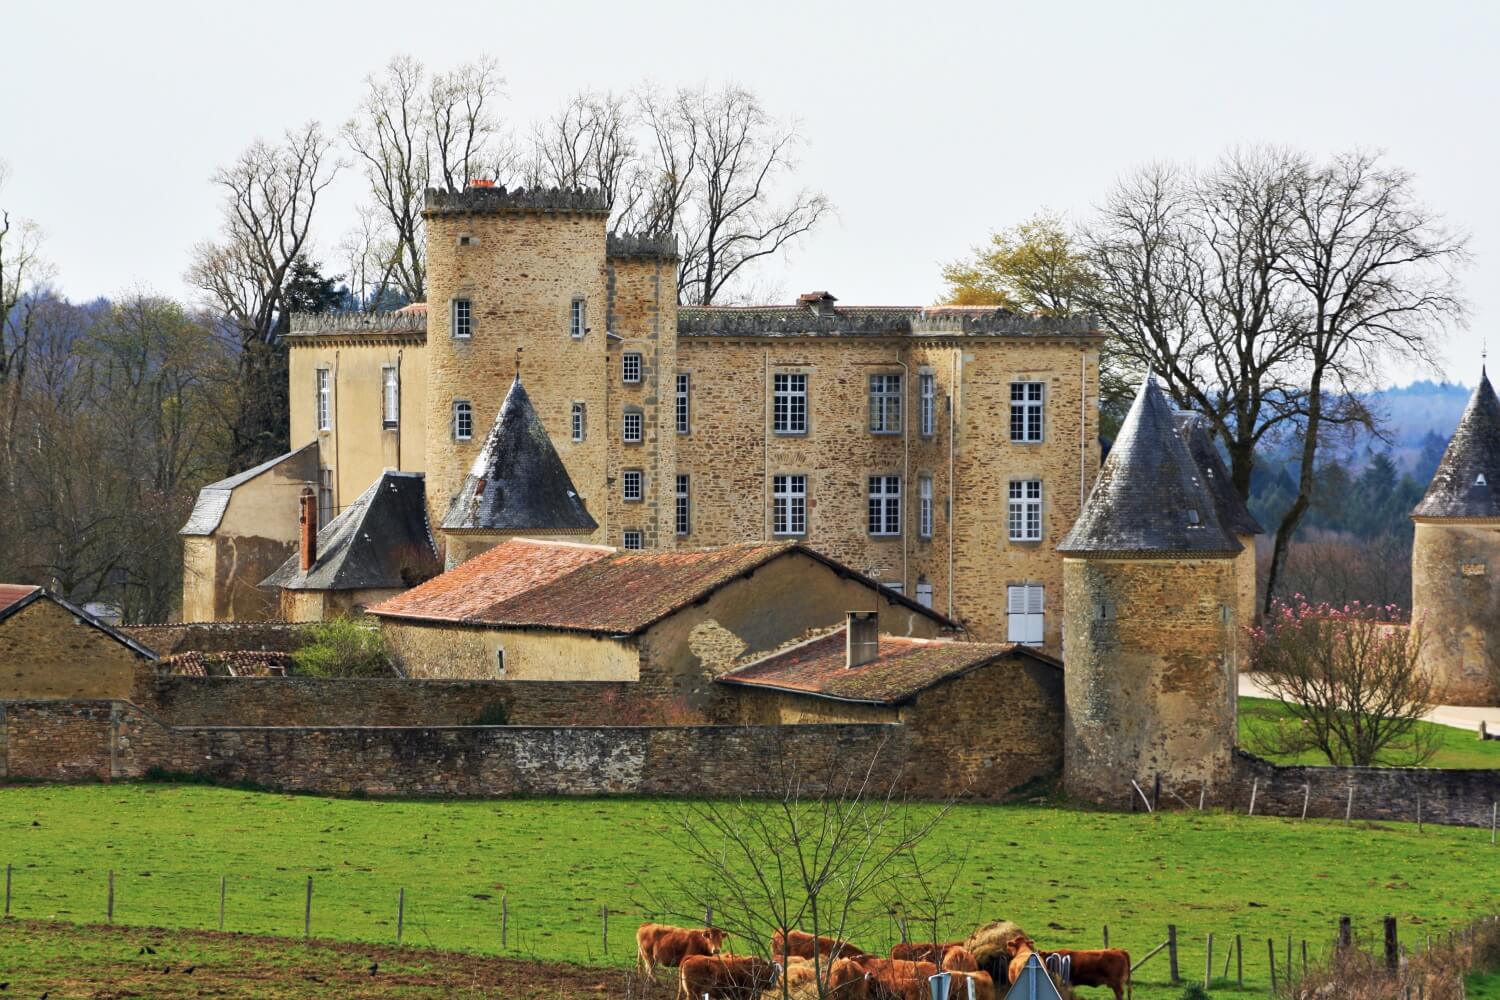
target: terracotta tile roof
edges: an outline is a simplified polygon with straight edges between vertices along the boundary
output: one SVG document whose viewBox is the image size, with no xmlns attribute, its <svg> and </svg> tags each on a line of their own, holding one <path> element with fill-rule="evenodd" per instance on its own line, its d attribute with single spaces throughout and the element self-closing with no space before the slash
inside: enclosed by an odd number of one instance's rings
<svg viewBox="0 0 1500 1000">
<path fill-rule="evenodd" d="M 292 654 L 281 652 L 253 650 L 210 652 L 192 651 L 164 657 L 157 662 L 157 671 L 167 674 L 204 677 L 211 676 L 256 677 L 284 676 L 290 673 L 294 662 Z"/>
<path fill-rule="evenodd" d="M 941 639 L 921 639 L 881 635 L 879 657 L 854 669 L 846 667 L 846 633 L 843 627 L 718 677 L 720 683 L 758 687 L 839 700 L 893 705 L 908 701 L 925 689 L 1005 657 L 1019 655 L 1060 667 L 1057 660 L 1029 647 L 1016 644 L 975 643 Z"/>
<path fill-rule="evenodd" d="M 14 605 L 30 597 L 41 589 L 35 586 L 27 585 L 0 584 L 0 614 L 6 612 Z"/>
</svg>

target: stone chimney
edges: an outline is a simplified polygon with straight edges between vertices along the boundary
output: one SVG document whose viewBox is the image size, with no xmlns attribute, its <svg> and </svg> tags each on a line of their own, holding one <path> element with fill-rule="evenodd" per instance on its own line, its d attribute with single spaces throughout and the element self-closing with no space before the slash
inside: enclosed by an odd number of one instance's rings
<svg viewBox="0 0 1500 1000">
<path fill-rule="evenodd" d="M 310 571 L 317 559 L 317 541 L 318 521 L 317 498 L 314 490 L 307 486 L 300 495 L 300 568 L 303 573 Z"/>
<path fill-rule="evenodd" d="M 879 626 L 878 611 L 848 611 L 847 615 L 846 638 L 846 668 L 856 668 L 877 659 L 879 655 Z"/>
<path fill-rule="evenodd" d="M 832 315 L 835 310 L 835 305 L 837 298 L 825 290 L 805 293 L 799 296 L 797 301 L 799 305 L 809 309 L 817 316 Z"/>
</svg>

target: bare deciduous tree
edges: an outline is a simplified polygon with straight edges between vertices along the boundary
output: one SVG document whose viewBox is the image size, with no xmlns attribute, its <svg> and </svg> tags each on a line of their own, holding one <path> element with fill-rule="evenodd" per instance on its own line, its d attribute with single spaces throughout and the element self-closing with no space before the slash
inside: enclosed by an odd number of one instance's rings
<svg viewBox="0 0 1500 1000">
<path fill-rule="evenodd" d="M 1298 172 L 1291 187 L 1288 247 L 1277 267 L 1301 291 L 1303 321 L 1298 340 L 1298 356 L 1305 368 L 1298 412 L 1301 436 L 1299 491 L 1277 527 L 1265 600 L 1268 609 L 1286 559 L 1288 543 L 1311 502 L 1321 432 L 1325 423 L 1373 423 L 1359 397 L 1377 384 L 1379 363 L 1392 357 L 1430 362 L 1433 338 L 1450 322 L 1461 320 L 1466 312 L 1453 271 L 1468 258 L 1466 237 L 1448 231 L 1436 215 L 1417 202 L 1411 173 L 1383 166 L 1376 154 L 1359 152 L 1338 156 L 1326 164 Z"/>
<path fill-rule="evenodd" d="M 35 307 L 35 293 L 51 276 L 50 268 L 40 257 L 41 233 L 34 223 L 15 217 L 4 206 L 0 206 L 0 436 L 5 441 L 0 450 L 0 484 L 13 484 L 12 469 L 17 415 L 26 374 Z M 4 187 L 8 172 L 6 165 L 0 161 L 0 192 Z"/>
<path fill-rule="evenodd" d="M 225 216 L 219 239 L 197 245 L 187 277 L 237 332 L 240 352 L 240 399 L 233 427 L 232 465 L 239 469 L 275 455 L 285 434 L 287 415 L 285 354 L 278 342 L 288 283 L 296 261 L 307 250 L 318 198 L 339 170 L 329 155 L 329 142 L 316 122 L 286 134 L 280 145 L 257 140 L 230 166 L 217 171 L 213 179 L 226 193 Z"/>
<path fill-rule="evenodd" d="M 634 218 L 643 194 L 644 180 L 635 142 L 640 120 L 627 98 L 611 93 L 580 92 L 568 101 L 559 111 L 534 127 L 532 181 L 541 185 L 562 188 L 598 189 L 611 209 L 610 231 L 615 231 L 624 219 Z"/>
<path fill-rule="evenodd" d="M 643 116 L 651 135 L 652 152 L 640 210 L 631 227 L 639 231 L 678 232 L 683 240 L 678 297 L 685 303 L 705 305 L 718 301 L 747 265 L 778 253 L 813 228 L 832 210 L 826 196 L 806 188 L 777 200 L 777 185 L 796 166 L 792 155 L 801 138 L 795 125 L 775 122 L 752 93 L 735 85 L 717 91 L 683 89 L 669 100 L 649 94 L 642 98 Z"/>
</svg>

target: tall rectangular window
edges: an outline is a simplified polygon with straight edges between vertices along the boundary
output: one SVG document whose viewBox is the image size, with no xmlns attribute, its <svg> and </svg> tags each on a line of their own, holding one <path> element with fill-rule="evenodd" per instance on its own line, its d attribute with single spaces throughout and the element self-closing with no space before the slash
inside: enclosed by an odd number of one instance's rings
<svg viewBox="0 0 1500 1000">
<path fill-rule="evenodd" d="M 675 504 L 675 533 L 679 536 L 685 536 L 690 533 L 691 521 L 690 479 L 688 474 L 677 474 L 676 479 Z"/>
<path fill-rule="evenodd" d="M 585 301 L 581 296 L 572 300 L 570 309 L 569 328 L 570 336 L 574 339 L 581 339 L 586 333 L 586 310 Z"/>
<path fill-rule="evenodd" d="M 1009 538 L 1013 541 L 1040 541 L 1042 537 L 1042 484 L 1040 480 L 1018 480 L 1009 483 L 1009 511 L 1008 520 Z"/>
<path fill-rule="evenodd" d="M 623 531 L 623 543 L 622 547 L 627 550 L 640 550 L 644 548 L 644 539 L 643 532 L 637 529 L 631 529 Z"/>
<path fill-rule="evenodd" d="M 919 477 L 919 534 L 922 539 L 931 538 L 933 534 L 933 480 L 931 476 L 924 475 Z"/>
<path fill-rule="evenodd" d="M 919 374 L 920 404 L 920 434 L 925 437 L 931 437 L 935 435 L 936 427 L 936 388 L 935 375 L 929 372 Z"/>
<path fill-rule="evenodd" d="M 453 438 L 458 441 L 468 441 L 472 439 L 473 433 L 473 415 L 472 404 L 465 400 L 456 400 L 453 404 Z"/>
<path fill-rule="evenodd" d="M 327 431 L 331 429 L 332 423 L 331 394 L 331 377 L 329 369 L 319 368 L 315 373 L 316 397 L 315 401 L 316 409 L 316 425 L 318 431 Z"/>
<path fill-rule="evenodd" d="M 334 515 L 333 469 L 326 467 L 320 467 L 319 471 L 318 502 L 318 525 L 320 529 L 328 523 Z"/>
<path fill-rule="evenodd" d="M 1010 418 L 1010 441 L 1017 443 L 1038 443 L 1043 441 L 1044 427 L 1044 382 L 1012 382 L 1011 387 Z"/>
<path fill-rule="evenodd" d="M 472 311 L 472 305 L 470 300 L 466 298 L 456 298 L 451 301 L 450 308 L 452 337 L 456 339 L 471 339 L 473 330 Z"/>
<path fill-rule="evenodd" d="M 776 373 L 773 377 L 773 433 L 792 435 L 807 433 L 807 375 L 803 373 Z"/>
<path fill-rule="evenodd" d="M 399 425 L 399 385 L 397 369 L 392 365 L 382 367 L 382 426 L 390 429 Z"/>
<path fill-rule="evenodd" d="M 922 606 L 930 610 L 933 606 L 933 586 L 931 582 L 919 577 L 916 587 L 916 600 Z"/>
<path fill-rule="evenodd" d="M 622 382 L 629 384 L 640 383 L 642 378 L 642 355 L 638 352 L 624 352 L 622 356 Z"/>
<path fill-rule="evenodd" d="M 627 469 L 622 471 L 622 497 L 627 502 L 639 502 L 643 500 L 643 471 L 639 469 Z"/>
<path fill-rule="evenodd" d="M 1044 589 L 1040 584 L 1008 585 L 1007 594 L 1008 641 L 1032 645 L 1042 644 L 1045 632 L 1044 619 L 1045 610 Z"/>
<path fill-rule="evenodd" d="M 627 443 L 640 443 L 643 439 L 643 414 L 641 410 L 627 409 L 623 415 L 623 440 Z"/>
<path fill-rule="evenodd" d="M 677 373 L 676 378 L 675 411 L 676 430 L 678 434 L 688 434 L 690 430 L 690 387 L 691 377 L 689 373 Z"/>
<path fill-rule="evenodd" d="M 869 377 L 870 430 L 877 434 L 900 434 L 902 429 L 902 376 L 898 374 L 876 374 Z"/>
<path fill-rule="evenodd" d="M 805 535 L 807 531 L 807 477 L 802 474 L 773 475 L 773 533 L 777 535 Z"/>
<path fill-rule="evenodd" d="M 571 408 L 570 426 L 571 430 L 571 440 L 575 443 L 583 442 L 586 437 L 586 404 L 582 402 L 573 402 Z"/>
<path fill-rule="evenodd" d="M 869 476 L 868 511 L 868 533 L 873 536 L 895 536 L 901 534 L 901 477 L 897 475 L 883 476 Z"/>
</svg>

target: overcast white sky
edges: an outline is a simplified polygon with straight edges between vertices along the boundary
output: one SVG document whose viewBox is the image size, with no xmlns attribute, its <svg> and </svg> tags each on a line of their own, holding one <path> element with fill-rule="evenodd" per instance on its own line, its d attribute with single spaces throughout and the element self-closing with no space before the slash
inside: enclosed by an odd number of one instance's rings
<svg viewBox="0 0 1500 1000">
<path fill-rule="evenodd" d="M 43 226 L 60 288 L 75 299 L 143 287 L 182 297 L 189 249 L 218 225 L 219 197 L 207 178 L 250 141 L 314 117 L 335 128 L 356 106 L 363 77 L 400 52 L 438 68 L 492 53 L 508 79 L 507 117 L 522 125 L 581 88 L 626 89 L 647 78 L 665 86 L 736 81 L 756 91 L 774 114 L 799 117 L 809 141 L 801 156 L 800 181 L 829 195 L 839 215 L 767 279 L 783 295 L 825 287 L 847 303 L 926 303 L 939 294 L 939 267 L 999 228 L 1047 208 L 1082 218 L 1121 172 L 1152 159 L 1209 160 L 1231 143 L 1271 141 L 1321 153 L 1357 146 L 1385 149 L 1391 161 L 1415 171 L 1425 200 L 1473 236 L 1476 264 L 1465 274 L 1473 321 L 1446 344 L 1448 376 L 1472 382 L 1483 333 L 1500 319 L 1499 197 L 1500 4 L 1489 2 L 1165 2 L 781 3 L 535 2 L 380 2 L 131 3 L 6 0 L 0 72 L 0 155 L 12 172 L 0 203 Z M 319 240 L 329 259 L 361 192 L 352 168 L 320 221 Z"/>
</svg>

